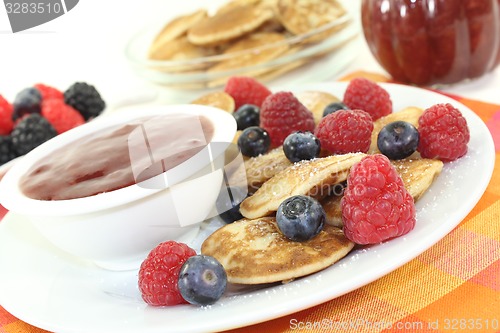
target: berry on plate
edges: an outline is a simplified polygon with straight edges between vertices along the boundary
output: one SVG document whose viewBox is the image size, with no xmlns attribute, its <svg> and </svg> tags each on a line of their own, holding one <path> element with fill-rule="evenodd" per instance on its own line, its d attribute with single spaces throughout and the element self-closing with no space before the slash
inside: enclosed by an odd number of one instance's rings
<svg viewBox="0 0 500 333">
<path fill-rule="evenodd" d="M 392 101 L 388 92 L 378 84 L 365 78 L 356 78 L 351 80 L 344 94 L 343 102 L 351 109 L 360 109 L 369 113 L 374 121 L 382 117 L 392 113 Z"/>
<path fill-rule="evenodd" d="M 310 160 L 319 157 L 321 149 L 320 141 L 315 135 L 310 132 L 297 131 L 289 135 L 284 141 L 283 146 L 284 153 L 288 160 L 292 162 L 292 163 L 297 162 L 304 160 Z"/>
<path fill-rule="evenodd" d="M 266 153 L 270 147 L 271 139 L 267 131 L 262 128 L 256 126 L 252 126 L 245 129 L 240 135 L 237 142 L 239 148 L 241 152 L 244 156 L 251 157 L 255 157 Z"/>
<path fill-rule="evenodd" d="M 313 132 L 315 127 L 314 116 L 291 92 L 277 92 L 267 97 L 262 104 L 260 115 L 260 126 L 269 132 L 271 139 L 271 146 L 274 147 L 280 146 L 288 135 L 296 131 L 308 131 Z"/>
<path fill-rule="evenodd" d="M 276 215 L 277 226 L 284 235 L 291 240 L 296 241 L 305 241 L 310 239 L 317 235 L 323 228 L 326 219 L 324 210 L 320 203 L 311 197 L 302 195 L 297 195 L 285 199 L 279 206 Z"/>
<path fill-rule="evenodd" d="M 470 134 L 466 119 L 462 116 L 461 112 L 450 104 L 436 104 L 425 110 L 419 120 L 419 125 L 420 141 L 418 146 L 418 150 L 423 158 L 439 159 L 443 161 L 452 161 L 466 154 L 467 150 L 467 146 L 470 139 Z"/>
<path fill-rule="evenodd" d="M 248 190 L 241 187 L 228 186 L 222 188 L 216 201 L 216 208 L 220 218 L 226 223 L 231 223 L 238 220 L 242 219 L 243 217 L 239 210 L 241 202 L 246 198 L 248 194 Z"/>
<path fill-rule="evenodd" d="M 142 298 L 147 303 L 154 306 L 162 306 L 182 304 L 186 302 L 180 293 L 178 286 L 179 273 L 182 266 L 188 259 L 197 253 L 185 244 L 172 241 L 166 241 L 158 245 L 148 254 L 147 258 L 143 261 L 139 270 L 138 283 Z"/>
<path fill-rule="evenodd" d="M 85 120 L 81 114 L 76 110 L 70 106 L 65 103 L 63 99 L 54 99 L 43 100 L 41 107 L 41 115 L 54 127 L 58 134 L 62 133 L 75 127 L 84 124 Z"/>
<path fill-rule="evenodd" d="M 239 109 L 242 105 L 247 104 L 252 104 L 261 107 L 262 104 L 265 98 L 271 94 L 271 91 L 264 85 L 255 79 L 251 77 L 239 76 L 234 76 L 229 78 L 224 88 L 224 92 L 228 94 L 234 99 L 235 105 L 235 110 Z"/>
<path fill-rule="evenodd" d="M 416 221 L 416 211 L 413 198 L 405 188 L 403 181 L 387 157 L 381 154 L 366 156 L 351 168 L 347 181 L 347 185 L 341 203 L 342 217 L 344 232 L 347 238 L 358 244 L 375 244 L 396 237 L 404 235 L 413 229 Z"/>
<path fill-rule="evenodd" d="M 26 154 L 33 149 L 48 140 L 56 136 L 57 132 L 47 120 L 38 113 L 34 113 L 24 116 L 16 125 L 11 134 L 12 142 L 15 153 L 19 156 Z"/>
<path fill-rule="evenodd" d="M 86 121 L 90 119 L 94 118 L 101 114 L 104 109 L 106 105 L 100 94 L 93 85 L 83 82 L 76 82 L 67 89 L 64 93 L 64 99 L 66 103 L 71 106 L 75 109 L 80 112 Z"/>
<path fill-rule="evenodd" d="M 14 125 L 12 117 L 13 111 L 12 105 L 1 95 L 0 96 L 0 135 L 9 135 L 12 130 Z"/>
<path fill-rule="evenodd" d="M 330 114 L 339 110 L 345 110 L 349 109 L 344 103 L 340 102 L 334 102 L 329 104 L 325 107 L 322 118 Z"/>
<path fill-rule="evenodd" d="M 183 298 L 188 302 L 195 305 L 209 305 L 214 303 L 221 298 L 226 289 L 227 283 L 227 275 L 222 265 L 214 257 L 205 255 L 196 255 L 188 259 L 181 268 L 178 281 L 179 290 Z"/>
<path fill-rule="evenodd" d="M 244 104 L 235 111 L 233 115 L 237 123 L 237 130 L 243 130 L 249 127 L 254 126 L 259 126 L 260 120 L 260 109 L 258 106 L 251 104 Z"/>
<path fill-rule="evenodd" d="M 406 158 L 413 154 L 417 149 L 419 141 L 419 132 L 413 125 L 405 121 L 395 121 L 384 126 L 377 136 L 377 146 L 381 153 L 385 155 L 392 160 L 397 160 Z"/>
<path fill-rule="evenodd" d="M 344 154 L 348 153 L 361 152 L 365 153 L 369 150 L 371 142 L 371 135 L 374 127 L 372 119 L 369 114 L 361 110 L 339 110 L 328 115 L 321 120 L 315 131 L 316 137 L 320 140 L 322 149 L 329 151 L 332 154 Z"/>
</svg>

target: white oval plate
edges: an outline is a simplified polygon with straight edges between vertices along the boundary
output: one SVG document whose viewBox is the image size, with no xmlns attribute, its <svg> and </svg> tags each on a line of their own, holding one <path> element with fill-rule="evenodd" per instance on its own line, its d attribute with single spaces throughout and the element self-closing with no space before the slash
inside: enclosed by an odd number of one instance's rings
<svg viewBox="0 0 500 333">
<path fill-rule="evenodd" d="M 188 305 L 159 308 L 147 306 L 141 299 L 137 286 L 137 271 L 113 272 L 103 270 L 65 254 L 53 247 L 38 234 L 24 218 L 9 213 L 0 224 L 0 304 L 15 316 L 31 324 L 50 331 L 63 332 L 123 333 L 130 332 L 154 333 L 173 332 L 204 332 L 230 329 L 269 320 L 308 308 L 337 297 L 367 284 L 394 270 L 412 259 L 430 247 L 456 227 L 480 199 L 492 175 L 495 155 L 493 141 L 487 128 L 480 118 L 469 109 L 456 101 L 434 92 L 406 86 L 383 84 L 393 98 L 394 110 L 400 110 L 408 106 L 428 107 L 436 103 L 451 103 L 460 109 L 468 121 L 471 137 L 468 154 L 459 160 L 445 165 L 442 173 L 427 192 L 417 203 L 417 226 L 405 236 L 377 245 L 356 250 L 330 268 L 287 284 L 245 289 L 231 289 L 215 306 L 199 307 Z M 326 83 L 292 88 L 295 92 L 306 90 L 324 90 L 342 98 L 346 83 Z M 213 221 L 198 242 L 221 222 Z"/>
</svg>

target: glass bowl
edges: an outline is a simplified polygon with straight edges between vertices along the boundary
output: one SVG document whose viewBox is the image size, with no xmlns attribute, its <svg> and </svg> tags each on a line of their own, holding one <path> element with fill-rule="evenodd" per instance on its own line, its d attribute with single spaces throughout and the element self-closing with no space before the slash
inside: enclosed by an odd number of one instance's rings
<svg viewBox="0 0 500 333">
<path fill-rule="evenodd" d="M 348 0 L 338 1 L 345 8 L 345 13 L 337 19 L 309 32 L 298 35 L 288 35 L 282 40 L 257 47 L 229 53 L 221 53 L 208 56 L 184 60 L 152 60 L 147 56 L 150 46 L 167 21 L 164 20 L 146 27 L 131 38 L 125 49 L 125 54 L 132 67 L 138 75 L 152 82 L 172 88 L 198 90 L 222 87 L 230 76 L 252 76 L 262 82 L 266 82 L 297 73 L 297 69 L 307 67 L 307 71 L 301 71 L 302 81 L 318 81 L 336 73 L 351 61 L 356 51 L 353 47 L 353 42 L 361 34 L 361 27 L 357 13 L 350 9 L 351 5 Z M 245 65 L 242 59 L 256 56 L 264 52 L 275 52 L 281 54 L 269 60 Z M 222 63 L 230 65 L 223 68 Z"/>
</svg>

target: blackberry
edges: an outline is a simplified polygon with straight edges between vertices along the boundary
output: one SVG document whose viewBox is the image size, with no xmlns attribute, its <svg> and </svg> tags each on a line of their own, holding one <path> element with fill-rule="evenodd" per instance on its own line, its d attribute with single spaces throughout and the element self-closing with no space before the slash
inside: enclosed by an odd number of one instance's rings
<svg viewBox="0 0 500 333">
<path fill-rule="evenodd" d="M 42 97 L 38 89 L 31 87 L 30 88 L 26 88 L 19 92 L 15 97 L 13 104 L 13 109 L 12 118 L 14 121 L 21 118 L 27 114 L 40 113 L 41 111 L 41 103 Z"/>
<path fill-rule="evenodd" d="M 93 118 L 97 117 L 104 109 L 106 105 L 104 101 L 99 93 L 93 85 L 90 85 L 84 82 L 76 82 L 67 89 L 64 93 L 64 97 L 65 103 L 71 106 L 80 112 L 86 121 Z"/>
<path fill-rule="evenodd" d="M 13 147 L 16 154 L 23 155 L 30 151 L 41 144 L 57 135 L 56 131 L 45 118 L 38 114 L 31 114 L 22 119 L 13 130 L 11 134 Z"/>
<path fill-rule="evenodd" d="M 18 156 L 14 150 L 12 143 L 12 138 L 9 136 L 0 136 L 0 165 L 2 165 L 17 157 Z"/>
</svg>

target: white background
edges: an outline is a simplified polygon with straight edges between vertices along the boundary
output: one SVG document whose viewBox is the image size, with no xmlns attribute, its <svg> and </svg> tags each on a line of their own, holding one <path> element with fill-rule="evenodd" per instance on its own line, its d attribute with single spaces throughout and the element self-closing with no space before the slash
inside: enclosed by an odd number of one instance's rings
<svg viewBox="0 0 500 333">
<path fill-rule="evenodd" d="M 124 48 L 126 43 L 133 34 L 151 22 L 159 22 L 164 18 L 169 18 L 180 13 L 187 13 L 202 3 L 216 6 L 224 0 L 142 0 L 138 1 L 124 0 L 80 0 L 76 7 L 64 15 L 50 22 L 23 32 L 12 34 L 4 6 L 0 5 L 0 94 L 12 101 L 16 93 L 23 88 L 39 82 L 54 86 L 63 90 L 76 81 L 86 81 L 95 85 L 107 99 L 114 99 L 145 87 L 158 88 L 137 77 L 131 70 L 124 56 Z M 469 97 L 500 104 L 500 70 L 498 70 L 472 82 L 455 85 L 443 90 Z M 360 50 L 354 55 L 353 62 L 340 73 L 333 74 L 329 80 L 333 80 L 345 74 L 358 69 L 377 72 L 384 72 L 376 63 L 363 41 L 360 45 Z"/>
</svg>

